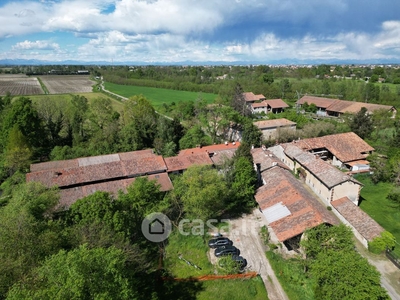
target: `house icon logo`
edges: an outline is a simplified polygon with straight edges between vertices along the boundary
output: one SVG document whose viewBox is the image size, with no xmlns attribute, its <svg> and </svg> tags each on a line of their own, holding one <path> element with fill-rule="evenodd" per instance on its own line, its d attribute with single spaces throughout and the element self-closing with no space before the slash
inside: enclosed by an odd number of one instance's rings
<svg viewBox="0 0 400 300">
<path fill-rule="evenodd" d="M 161 242 L 168 238 L 168 237 L 171 232 L 172 227 L 171 222 L 167 216 L 161 213 L 152 213 L 145 218 L 142 222 L 142 226 L 141 227 L 143 235 L 150 241 L 155 242 Z"/>
<path fill-rule="evenodd" d="M 164 224 L 162 221 L 157 218 L 156 217 L 149 225 L 149 233 L 154 234 L 164 234 L 165 231 Z"/>
</svg>

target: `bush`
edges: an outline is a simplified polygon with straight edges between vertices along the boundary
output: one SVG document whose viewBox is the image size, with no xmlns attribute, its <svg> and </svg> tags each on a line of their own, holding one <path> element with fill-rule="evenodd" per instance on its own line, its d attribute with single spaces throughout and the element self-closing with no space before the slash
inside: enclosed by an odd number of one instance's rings
<svg viewBox="0 0 400 300">
<path fill-rule="evenodd" d="M 395 238 L 391 233 L 387 231 L 383 231 L 379 237 L 377 237 L 370 242 L 368 244 L 368 250 L 372 253 L 379 254 L 386 250 L 387 248 L 389 249 L 393 249 L 395 245 Z"/>
</svg>

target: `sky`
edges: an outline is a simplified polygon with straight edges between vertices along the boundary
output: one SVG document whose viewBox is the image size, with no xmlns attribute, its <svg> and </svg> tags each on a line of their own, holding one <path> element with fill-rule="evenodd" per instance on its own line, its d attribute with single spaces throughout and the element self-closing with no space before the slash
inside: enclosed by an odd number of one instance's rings
<svg viewBox="0 0 400 300">
<path fill-rule="evenodd" d="M 59 62 L 72 60 L 86 63 L 100 61 L 112 63 L 135 62 L 151 63 L 206 62 L 213 63 L 250 62 L 268 63 L 298 61 L 389 61 L 400 63 L 400 0 L 185 0 L 38 0 L 16 1 L 0 0 L 0 59 L 29 59 Z"/>
</svg>

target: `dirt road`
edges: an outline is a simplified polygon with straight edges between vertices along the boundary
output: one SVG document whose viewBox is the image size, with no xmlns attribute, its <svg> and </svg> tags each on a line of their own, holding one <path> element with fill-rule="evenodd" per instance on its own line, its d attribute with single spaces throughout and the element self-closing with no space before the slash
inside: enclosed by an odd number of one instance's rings
<svg viewBox="0 0 400 300">
<path fill-rule="evenodd" d="M 247 259 L 248 263 L 247 270 L 256 271 L 262 278 L 268 293 L 269 300 L 289 300 L 282 288 L 273 271 L 265 254 L 266 249 L 261 240 L 259 234 L 262 226 L 266 225 L 265 220 L 257 208 L 252 214 L 246 215 L 241 218 L 229 220 L 229 232 L 223 235 L 228 237 L 233 241 L 233 245 L 240 249 L 240 255 Z"/>
</svg>

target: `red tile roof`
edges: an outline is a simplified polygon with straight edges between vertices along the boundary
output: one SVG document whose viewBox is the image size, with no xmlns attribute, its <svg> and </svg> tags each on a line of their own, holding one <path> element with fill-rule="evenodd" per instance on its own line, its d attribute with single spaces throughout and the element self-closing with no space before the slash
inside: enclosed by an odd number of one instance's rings
<svg viewBox="0 0 400 300">
<path fill-rule="evenodd" d="M 270 151 L 266 149 L 260 148 L 255 148 L 251 150 L 251 152 L 253 159 L 253 163 L 256 164 L 260 164 L 260 171 L 262 172 L 272 167 L 277 166 L 290 170 L 287 166 Z"/>
<path fill-rule="evenodd" d="M 310 104 L 314 104 L 318 107 L 324 108 L 326 109 L 331 105 L 337 101 L 339 99 L 334 99 L 318 97 L 310 96 L 303 96 L 297 103 L 301 105 L 305 103 Z"/>
<path fill-rule="evenodd" d="M 60 190 L 60 199 L 58 205 L 56 206 L 56 210 L 66 210 L 74 203 L 79 199 L 80 199 L 96 192 L 97 191 L 105 191 L 117 196 L 119 190 L 126 192 L 127 187 L 133 183 L 137 178 L 127 178 L 129 179 L 124 179 L 104 182 L 93 184 L 84 185 Z M 161 173 L 159 174 L 154 174 L 147 176 L 149 180 L 156 180 L 159 185 L 160 183 L 160 191 L 168 191 L 173 189 L 172 183 L 167 173 Z"/>
<path fill-rule="evenodd" d="M 207 152 L 202 152 L 200 153 L 190 154 L 164 158 L 167 168 L 167 172 L 181 171 L 186 169 L 193 165 L 210 165 L 214 164 Z"/>
<path fill-rule="evenodd" d="M 291 121 L 284 118 L 279 118 L 281 119 L 275 119 L 259 121 L 252 123 L 260 129 L 269 128 L 285 127 L 290 126 L 296 125 L 296 123 Z"/>
<path fill-rule="evenodd" d="M 252 92 L 247 92 L 243 93 L 243 96 L 246 102 L 253 102 L 263 100 L 265 99 L 265 96 L 260 94 L 261 95 L 256 95 Z"/>
<path fill-rule="evenodd" d="M 289 107 L 289 105 L 285 103 L 282 99 L 267 99 L 269 100 L 264 100 L 270 107 L 274 109 L 277 108 L 285 108 Z"/>
<path fill-rule="evenodd" d="M 31 165 L 31 170 L 39 170 L 26 174 L 27 181 L 38 181 L 49 187 L 56 185 L 59 187 L 63 187 L 94 182 L 99 181 L 115 179 L 120 179 L 126 177 L 132 177 L 162 172 L 166 171 L 166 166 L 163 157 L 139 151 L 138 155 L 134 155 L 136 151 L 132 152 L 99 156 L 80 158 L 64 162 L 51 162 L 38 164 L 41 166 Z"/>
<path fill-rule="evenodd" d="M 216 152 L 222 151 L 225 150 L 235 150 L 240 146 L 240 142 L 234 142 L 232 143 L 218 144 L 206 146 L 196 147 L 197 148 L 184 149 L 179 152 L 178 156 L 182 156 L 190 154 L 205 153 L 203 152 L 208 153 L 211 155 Z"/>
<path fill-rule="evenodd" d="M 375 149 L 372 147 L 359 137 L 359 136 L 352 132 L 343 133 L 314 138 L 299 140 L 295 142 L 296 146 L 308 151 L 324 148 L 328 150 L 342 162 L 344 163 L 356 160 L 360 160 L 364 159 L 368 156 L 369 152 Z"/>
<path fill-rule="evenodd" d="M 314 104 L 318 107 L 324 108 L 328 111 L 339 113 L 352 113 L 354 114 L 360 111 L 362 107 L 366 108 L 368 112 L 372 113 L 374 111 L 382 109 L 388 111 L 396 109 L 392 106 L 376 104 L 360 102 L 350 101 L 335 99 L 319 97 L 307 96 L 303 96 L 297 103 L 301 105 L 307 102 L 309 104 Z"/>
<path fill-rule="evenodd" d="M 325 206 L 314 197 L 289 171 L 282 168 L 271 168 L 261 174 L 266 184 L 258 189 L 255 196 L 261 210 L 265 210 L 281 202 L 290 211 L 290 215 L 274 221 L 269 224 L 280 241 L 282 242 L 303 233 L 307 229 L 312 228 L 321 224 L 326 223 L 334 225 L 340 223 L 333 214 L 327 210 Z"/>
<path fill-rule="evenodd" d="M 381 226 L 359 207 L 346 197 L 339 199 L 331 202 L 332 206 L 358 231 L 367 241 L 371 241 L 375 238 L 379 236 L 385 230 Z"/>
<path fill-rule="evenodd" d="M 301 149 L 295 144 L 289 144 L 284 144 L 283 146 L 285 154 L 292 159 L 298 161 L 301 165 L 316 177 L 326 186 L 330 189 L 331 188 L 348 181 L 350 181 L 356 184 L 363 185 L 352 177 L 342 172 L 334 166 L 326 162 L 312 154 Z"/>
</svg>

